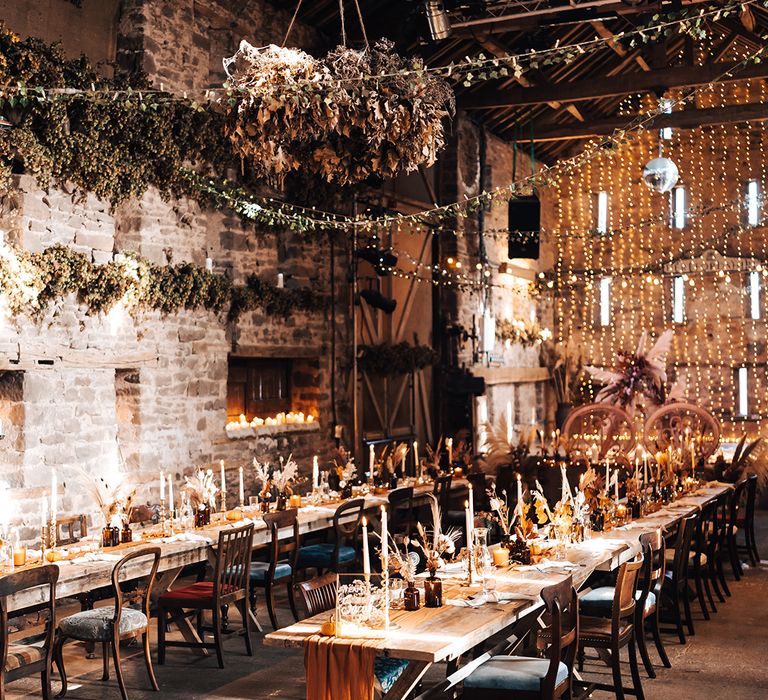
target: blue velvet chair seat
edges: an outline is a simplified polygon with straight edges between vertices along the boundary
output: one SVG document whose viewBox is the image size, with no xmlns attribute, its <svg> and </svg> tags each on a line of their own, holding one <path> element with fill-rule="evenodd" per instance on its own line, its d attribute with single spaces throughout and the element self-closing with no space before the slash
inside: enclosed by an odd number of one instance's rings
<svg viewBox="0 0 768 700">
<path fill-rule="evenodd" d="M 374 673 L 381 686 L 384 694 L 388 692 L 403 672 L 408 665 L 408 662 L 404 660 L 381 657 L 376 657 L 374 663 Z"/>
<path fill-rule="evenodd" d="M 579 607 L 581 612 L 586 615 L 597 616 L 610 616 L 612 608 L 615 591 L 614 587 L 606 586 L 592 589 L 579 597 Z M 656 597 L 654 593 L 650 592 L 646 601 L 646 609 L 652 608 L 656 603 Z M 636 590 L 635 599 L 639 600 L 641 592 Z"/>
<path fill-rule="evenodd" d="M 536 692 L 540 690 L 542 680 L 545 678 L 550 663 L 549 659 L 543 659 L 515 656 L 495 656 L 481 665 L 464 680 L 464 688 L 471 688 L 509 690 Z M 559 662 L 556 678 L 556 686 L 568 678 L 568 668 L 563 662 Z"/>
<path fill-rule="evenodd" d="M 114 615 L 114 610 L 113 606 L 108 606 L 80 612 L 62 619 L 59 624 L 60 631 L 64 636 L 83 641 L 104 641 L 112 639 L 112 622 Z M 147 618 L 143 612 L 130 608 L 123 608 L 120 623 L 119 631 L 120 635 L 138 631 L 148 626 Z"/>
<path fill-rule="evenodd" d="M 270 564 L 267 562 L 251 562 L 250 567 L 250 580 L 256 582 L 264 582 L 268 574 Z M 277 562 L 274 575 L 275 579 L 285 578 L 291 575 L 291 565 L 285 562 Z"/>
<path fill-rule="evenodd" d="M 328 543 L 321 543 L 302 547 L 300 548 L 298 558 L 299 567 L 313 567 L 330 568 L 333 562 L 334 544 Z M 356 550 L 350 546 L 340 546 L 338 558 L 339 563 L 347 563 L 356 560 Z"/>
</svg>

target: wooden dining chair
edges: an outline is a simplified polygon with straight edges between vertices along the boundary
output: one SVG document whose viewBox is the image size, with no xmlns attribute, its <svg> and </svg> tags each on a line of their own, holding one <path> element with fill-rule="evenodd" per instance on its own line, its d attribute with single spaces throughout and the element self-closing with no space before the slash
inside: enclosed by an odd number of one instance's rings
<svg viewBox="0 0 768 700">
<path fill-rule="evenodd" d="M 680 643 L 684 645 L 686 641 L 684 625 L 688 627 L 690 634 L 693 627 L 689 591 L 689 566 L 691 559 L 691 549 L 694 532 L 698 526 L 700 515 L 696 513 L 683 519 L 679 524 L 672 561 L 668 563 L 662 592 L 666 597 Z"/>
<path fill-rule="evenodd" d="M 335 609 L 337 596 L 337 573 L 330 572 L 307 581 L 303 581 L 297 584 L 297 589 L 300 591 L 304 608 L 308 617 L 312 617 L 321 613 Z M 374 661 L 374 673 L 376 684 L 377 697 L 381 697 L 389 691 L 408 665 L 408 661 L 404 660 L 377 656 Z"/>
<path fill-rule="evenodd" d="M 8 574 L 0 578 L 0 643 L 2 647 L 2 682 L 0 682 L 0 700 L 4 700 L 6 683 L 28 676 L 39 673 L 41 677 L 42 697 L 46 700 L 51 698 L 51 677 L 50 672 L 54 642 L 56 585 L 59 577 L 59 568 L 53 564 Z M 15 643 L 10 640 L 8 597 L 31 588 L 41 588 L 46 601 L 47 618 L 44 631 L 38 635 L 27 637 L 21 642 Z"/>
<path fill-rule="evenodd" d="M 636 597 L 638 576 L 643 565 L 643 558 L 636 561 L 624 562 L 617 573 L 610 618 L 580 614 L 579 631 L 579 669 L 583 666 L 583 653 L 585 648 L 592 648 L 610 651 L 610 662 L 613 678 L 613 684 L 593 683 L 594 689 L 613 690 L 618 700 L 624 700 L 625 692 L 630 692 L 640 700 L 644 697 L 638 666 L 637 655 Z M 620 652 L 623 647 L 627 647 L 633 686 L 631 691 L 625 691 L 622 678 Z"/>
<path fill-rule="evenodd" d="M 746 484 L 742 509 L 739 515 L 736 523 L 739 529 L 744 535 L 744 545 L 738 544 L 738 551 L 745 553 L 748 557 L 752 566 L 756 567 L 760 565 L 760 555 L 757 546 L 755 530 L 755 512 L 757 493 L 757 474 L 751 474 L 746 479 Z"/>
<path fill-rule="evenodd" d="M 274 591 L 275 584 L 286 583 L 289 603 L 295 622 L 298 618 L 294 597 L 294 588 L 300 542 L 298 515 L 298 509 L 292 509 L 264 514 L 264 520 L 270 532 L 269 555 L 269 562 L 252 561 L 250 565 L 250 603 L 252 611 L 256 615 L 256 588 L 264 588 L 267 610 L 274 630 L 278 629 Z M 280 533 L 290 529 L 290 537 L 281 539 Z"/>
<path fill-rule="evenodd" d="M 109 680 L 109 652 L 112 654 L 118 686 L 123 700 L 128 697 L 121 665 L 120 641 L 141 637 L 146 668 L 153 691 L 159 691 L 152 665 L 149 642 L 150 597 L 159 564 L 161 551 L 159 547 L 145 547 L 129 553 L 116 563 L 111 576 L 114 605 L 85 610 L 62 619 L 57 628 L 54 660 L 61 677 L 62 687 L 58 697 L 66 696 L 68 686 L 63 654 L 63 647 L 67 641 L 72 640 L 95 644 L 101 641 L 103 660 L 103 681 Z M 138 564 L 144 573 L 140 576 L 135 576 L 136 560 L 152 558 L 148 574 L 145 565 Z M 127 567 L 132 570 L 126 574 Z"/>
<path fill-rule="evenodd" d="M 88 533 L 87 524 L 87 516 L 83 514 L 60 517 L 56 520 L 56 542 L 58 546 L 64 546 L 74 544 L 86 537 Z"/>
<path fill-rule="evenodd" d="M 580 623 L 578 597 L 572 582 L 573 578 L 569 577 L 559 583 L 543 588 L 541 594 L 546 614 L 547 628 L 539 633 L 539 638 L 548 644 L 547 658 L 540 658 L 495 654 L 483 662 L 464 679 L 461 700 L 507 700 L 514 697 L 523 700 L 548 700 L 565 696 L 569 698 L 573 697 L 573 669 L 580 631 Z"/>
<path fill-rule="evenodd" d="M 744 526 L 748 481 L 749 480 L 743 479 L 735 485 L 730 502 L 728 517 L 728 524 L 725 536 L 725 547 L 730 561 L 731 567 L 734 577 L 737 581 L 741 579 L 743 574 L 742 566 L 737 538 L 741 526 L 742 531 Z"/>
<path fill-rule="evenodd" d="M 298 583 L 296 588 L 300 591 L 304 608 L 308 617 L 333 609 L 336 603 L 337 573 L 330 572 L 309 580 Z"/>
<path fill-rule="evenodd" d="M 215 649 L 219 667 L 224 669 L 222 642 L 222 620 L 221 611 L 223 606 L 235 605 L 241 614 L 247 655 L 252 656 L 250 617 L 248 608 L 249 594 L 250 564 L 254 525 L 250 524 L 239 528 L 220 531 L 217 546 L 213 580 L 199 582 L 163 593 L 158 599 L 157 615 L 158 619 L 158 662 L 162 665 L 165 661 L 167 647 Z M 199 641 L 166 640 L 166 626 L 173 621 L 180 625 L 188 625 L 186 617 L 189 611 L 197 612 L 200 620 L 203 611 L 211 611 L 212 625 L 208 627 L 198 624 Z M 213 633 L 213 643 L 205 642 L 205 634 L 208 630 Z"/>
<path fill-rule="evenodd" d="M 320 543 L 303 546 L 299 548 L 297 567 L 300 571 L 314 567 L 320 575 L 325 571 L 330 570 L 337 572 L 348 569 L 354 566 L 358 559 L 358 536 L 365 503 L 365 498 L 356 498 L 348 501 L 339 506 L 334 514 L 332 530 L 335 536 L 333 543 Z"/>
</svg>

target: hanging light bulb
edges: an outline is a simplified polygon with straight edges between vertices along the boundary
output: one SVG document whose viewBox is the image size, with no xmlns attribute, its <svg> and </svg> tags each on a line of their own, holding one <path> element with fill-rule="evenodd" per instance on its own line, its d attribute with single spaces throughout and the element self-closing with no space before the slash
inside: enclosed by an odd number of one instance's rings
<svg viewBox="0 0 768 700">
<path fill-rule="evenodd" d="M 660 193 L 665 193 L 671 191 L 676 184 L 679 178 L 679 172 L 675 163 L 671 160 L 663 156 L 663 140 L 659 140 L 659 156 L 653 159 L 646 164 L 643 171 L 643 180 L 650 189 Z M 660 99 L 659 111 L 665 113 L 670 112 L 668 100 Z"/>
</svg>

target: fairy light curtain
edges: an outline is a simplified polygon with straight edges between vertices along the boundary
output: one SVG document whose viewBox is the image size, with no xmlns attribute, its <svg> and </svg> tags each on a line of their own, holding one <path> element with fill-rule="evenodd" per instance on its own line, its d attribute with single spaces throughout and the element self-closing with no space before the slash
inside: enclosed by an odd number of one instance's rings
<svg viewBox="0 0 768 700">
<path fill-rule="evenodd" d="M 605 152 L 559 178 L 549 192 L 553 216 L 555 333 L 561 342 L 572 338 L 582 345 L 586 362 L 610 368 L 619 350 L 632 350 L 641 330 L 647 329 L 656 336 L 666 329 L 675 329 L 669 362 L 671 379 L 686 382 L 685 394 L 692 401 L 714 412 L 722 420 L 725 438 L 762 429 L 768 407 L 766 364 L 766 287 L 768 283 L 768 239 L 763 223 L 768 216 L 766 189 L 766 122 L 760 121 L 673 131 L 663 150 L 678 165 L 684 195 L 652 193 L 641 180 L 643 165 L 657 154 L 659 133 L 651 128 L 629 145 Z M 695 98 L 700 109 L 739 103 L 766 102 L 766 86 L 759 80 L 730 85 L 716 84 Z M 608 192 L 607 233 L 596 232 L 598 195 Z M 758 196 L 751 213 L 747 196 L 750 181 Z M 684 201 L 685 217 L 675 217 L 675 204 Z M 652 106 L 649 97 L 644 109 Z"/>
</svg>

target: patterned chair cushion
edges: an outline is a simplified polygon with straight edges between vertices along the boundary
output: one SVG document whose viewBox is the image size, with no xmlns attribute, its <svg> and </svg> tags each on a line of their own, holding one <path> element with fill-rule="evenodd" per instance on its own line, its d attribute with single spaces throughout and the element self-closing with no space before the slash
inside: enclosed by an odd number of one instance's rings
<svg viewBox="0 0 768 700">
<path fill-rule="evenodd" d="M 374 661 L 374 673 L 376 678 L 381 686 L 383 693 L 387 693 L 398 679 L 408 665 L 408 662 L 404 660 L 381 657 L 376 657 Z"/>
<path fill-rule="evenodd" d="M 512 690 L 532 692 L 539 692 L 541 683 L 546 674 L 550 663 L 548 659 L 543 659 L 514 656 L 495 656 L 482 664 L 464 680 L 464 687 L 470 688 Z M 560 661 L 556 677 L 556 686 L 568 678 L 568 670 L 566 665 Z"/>
<path fill-rule="evenodd" d="M 614 587 L 605 586 L 592 589 L 579 597 L 579 607 L 581 612 L 586 615 L 599 616 L 610 616 L 611 614 L 614 595 L 615 591 Z M 646 610 L 651 609 L 656 603 L 656 598 L 654 593 L 650 592 L 646 600 Z M 639 600 L 641 592 L 636 590 L 634 599 Z"/>
<path fill-rule="evenodd" d="M 250 569 L 250 580 L 256 583 L 261 583 L 266 580 L 270 566 L 268 562 L 251 562 Z M 278 579 L 290 576 L 292 571 L 290 564 L 283 562 L 277 562 L 274 575 L 275 579 Z"/>
<path fill-rule="evenodd" d="M 30 664 L 43 659 L 45 655 L 45 650 L 42 646 L 24 645 L 18 645 L 10 644 L 4 670 L 7 672 Z"/>
<path fill-rule="evenodd" d="M 112 638 L 112 621 L 114 614 L 114 609 L 111 605 L 81 612 L 62 619 L 59 624 L 59 630 L 61 634 L 81 641 L 103 641 Z M 120 623 L 119 634 L 125 634 L 137 631 L 148 625 L 147 618 L 143 612 L 130 608 L 123 608 Z"/>
<path fill-rule="evenodd" d="M 322 543 L 320 544 L 310 545 L 300 548 L 299 553 L 299 563 L 300 567 L 313 567 L 330 568 L 333 559 L 334 545 L 330 543 Z M 355 548 L 348 546 L 341 546 L 339 550 L 339 563 L 347 563 L 355 560 L 357 555 Z"/>
</svg>

